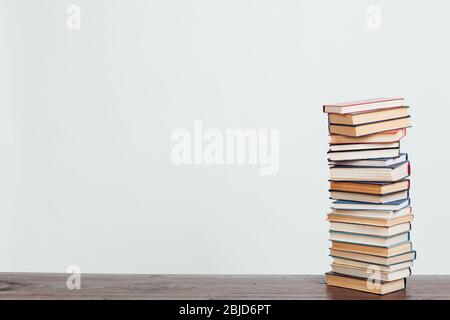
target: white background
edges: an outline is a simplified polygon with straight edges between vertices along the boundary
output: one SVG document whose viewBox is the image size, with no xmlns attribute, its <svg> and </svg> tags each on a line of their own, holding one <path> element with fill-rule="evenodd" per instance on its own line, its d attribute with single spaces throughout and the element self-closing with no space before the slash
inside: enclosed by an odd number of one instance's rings
<svg viewBox="0 0 450 320">
<path fill-rule="evenodd" d="M 65 272 L 67 265 L 79 265 L 82 272 L 149 273 L 325 273 L 329 267 L 326 214 L 328 209 L 327 125 L 320 106 L 325 103 L 383 96 L 405 96 L 410 104 L 414 124 L 402 146 L 412 160 L 412 199 L 416 218 L 411 238 L 418 253 L 415 274 L 450 273 L 448 252 L 450 214 L 447 203 L 450 175 L 447 169 L 449 142 L 450 1 L 295 1 L 231 0 L 173 1 L 51 0 L 43 1 L 0 0 L 0 243 L 0 271 L 36 271 Z M 276 128 L 280 130 L 280 174 L 262 177 L 257 166 L 175 166 L 170 162 L 171 132 L 177 128 L 191 129 L 194 120 L 201 120 L 208 128 Z M 82 9 L 81 31 L 68 31 L 66 8 L 73 3 Z M 367 7 L 373 3 L 381 7 L 381 31 L 366 28 Z"/>
</svg>

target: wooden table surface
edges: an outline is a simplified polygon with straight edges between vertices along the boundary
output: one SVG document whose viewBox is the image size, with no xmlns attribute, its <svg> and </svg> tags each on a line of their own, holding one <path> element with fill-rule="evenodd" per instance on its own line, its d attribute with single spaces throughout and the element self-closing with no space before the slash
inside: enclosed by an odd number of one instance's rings
<svg viewBox="0 0 450 320">
<path fill-rule="evenodd" d="M 325 277 L 321 275 L 117 275 L 95 274 L 81 274 L 81 290 L 68 290 L 66 286 L 67 274 L 23 273 L 0 273 L 0 299 L 188 299 L 250 299 L 321 299 L 450 299 L 450 275 L 423 276 L 419 275 L 413 276 L 408 281 L 406 290 L 383 296 L 374 295 L 351 290 L 325 286 Z"/>
</svg>

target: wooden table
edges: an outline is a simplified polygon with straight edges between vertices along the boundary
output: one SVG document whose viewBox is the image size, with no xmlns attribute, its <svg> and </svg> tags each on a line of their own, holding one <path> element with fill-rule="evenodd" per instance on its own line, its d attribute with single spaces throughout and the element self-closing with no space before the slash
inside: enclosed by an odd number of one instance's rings
<svg viewBox="0 0 450 320">
<path fill-rule="evenodd" d="M 0 273 L 0 299 L 232 299 L 289 299 L 317 299 L 321 300 L 330 299 L 450 299 L 450 276 L 423 276 L 417 275 L 410 278 L 407 284 L 407 290 L 394 293 L 384 296 L 363 293 L 356 291 L 325 286 L 323 275 L 117 275 L 95 274 L 81 274 L 81 290 L 67 290 L 66 285 L 67 274 L 19 273 Z"/>
</svg>

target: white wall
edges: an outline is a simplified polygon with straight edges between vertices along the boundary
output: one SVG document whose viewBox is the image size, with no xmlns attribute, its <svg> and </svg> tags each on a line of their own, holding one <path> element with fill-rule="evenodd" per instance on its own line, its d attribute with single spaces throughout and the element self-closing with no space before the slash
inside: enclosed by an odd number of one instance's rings
<svg viewBox="0 0 450 320">
<path fill-rule="evenodd" d="M 16 111 L 15 107 L 17 104 L 15 71 L 16 73 L 16 61 L 15 57 L 17 53 L 16 39 L 17 29 L 14 21 L 15 5 L 11 2 L 5 3 L 1 2 L 0 5 L 0 178 L 0 220 L 1 230 L 0 234 L 1 270 L 12 270 L 12 258 L 11 251 L 14 245 L 10 242 L 12 235 L 12 220 L 16 212 L 17 187 L 20 182 L 18 146 L 17 135 L 18 130 L 16 119 Z"/>
<path fill-rule="evenodd" d="M 1 2 L 0 84 L 1 88 L 1 199 L 2 222 L 0 271 L 64 271 L 68 265 L 78 264 L 83 272 L 144 273 L 324 273 L 329 267 L 326 214 L 328 206 L 326 153 L 327 149 L 326 118 L 321 112 L 322 103 L 381 96 L 405 96 L 410 102 L 414 125 L 402 147 L 410 153 L 413 169 L 412 198 L 416 217 L 412 238 L 419 255 L 414 273 L 450 273 L 447 251 L 450 213 L 445 203 L 450 175 L 447 169 L 448 149 L 450 46 L 448 40 L 450 3 L 446 1 L 313 1 L 283 0 L 173 1 L 49 0 L 43 1 L 5 0 Z M 274 176 L 261 176 L 255 166 L 174 166 L 170 160 L 172 130 L 192 127 L 193 120 L 201 120 L 209 128 L 280 128 L 280 172 Z M 81 31 L 69 31 L 66 26 L 66 8 L 73 3 L 82 9 Z M 381 31 L 368 30 L 366 8 L 373 3 L 381 6 Z"/>
</svg>

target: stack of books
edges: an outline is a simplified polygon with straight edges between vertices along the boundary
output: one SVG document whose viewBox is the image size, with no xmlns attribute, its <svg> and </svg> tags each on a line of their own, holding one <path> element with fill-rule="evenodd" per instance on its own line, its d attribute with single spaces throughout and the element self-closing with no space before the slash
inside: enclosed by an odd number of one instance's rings
<svg viewBox="0 0 450 320">
<path fill-rule="evenodd" d="M 332 200 L 331 211 L 328 215 L 331 242 L 330 255 L 333 260 L 331 265 L 332 271 L 326 274 L 328 285 L 359 290 L 379 294 L 385 294 L 404 289 L 416 255 L 410 240 L 411 223 L 413 218 L 409 195 L 410 181 L 410 166 L 407 153 L 400 152 L 400 140 L 406 136 L 406 128 L 410 127 L 410 111 L 403 98 L 384 98 L 327 105 L 323 106 L 324 112 L 328 114 L 330 148 L 328 155 L 330 170 L 330 196 Z"/>
</svg>

